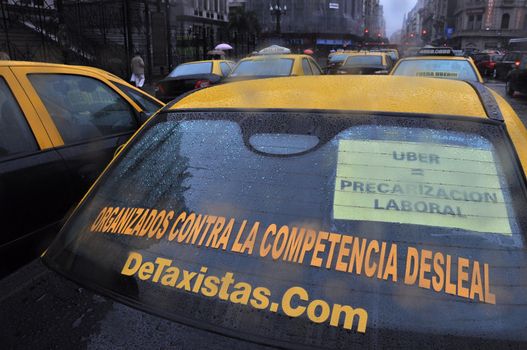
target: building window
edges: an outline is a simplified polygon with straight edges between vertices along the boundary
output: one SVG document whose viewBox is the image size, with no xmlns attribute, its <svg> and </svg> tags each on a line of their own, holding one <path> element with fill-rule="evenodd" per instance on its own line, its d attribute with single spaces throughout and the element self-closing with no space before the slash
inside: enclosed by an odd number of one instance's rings
<svg viewBox="0 0 527 350">
<path fill-rule="evenodd" d="M 471 15 L 469 16 L 468 17 L 468 21 L 466 29 L 469 30 L 475 29 L 474 28 L 474 17 L 475 16 Z"/>
<path fill-rule="evenodd" d="M 501 24 L 501 29 L 509 29 L 510 15 L 508 14 L 503 14 Z"/>
<path fill-rule="evenodd" d="M 481 14 L 476 16 L 475 17 L 475 22 L 474 26 L 475 25 L 474 29 L 479 30 L 482 28 L 482 16 Z"/>
</svg>

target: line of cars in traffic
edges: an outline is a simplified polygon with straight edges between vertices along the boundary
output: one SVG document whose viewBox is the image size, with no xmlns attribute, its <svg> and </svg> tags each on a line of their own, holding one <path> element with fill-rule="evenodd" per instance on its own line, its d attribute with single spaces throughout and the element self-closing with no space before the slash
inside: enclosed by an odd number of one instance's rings
<svg viewBox="0 0 527 350">
<path fill-rule="evenodd" d="M 393 51 L 338 52 L 345 57 L 331 67 L 333 74 L 322 76 L 324 71 L 310 55 L 295 55 L 273 49 L 271 54 L 253 55 L 237 63 L 221 60 L 194 62 L 178 66 L 172 75 L 160 82 L 155 99 L 114 76 L 94 68 L 11 62 L 0 63 L 1 120 L 0 189 L 4 219 L 10 242 L 0 245 L 12 261 L 16 231 L 46 216 L 27 232 L 37 238 L 41 227 L 55 232 L 72 205 L 76 206 L 54 241 L 39 260 L 0 283 L 2 293 L 0 308 L 1 340 L 6 347 L 109 346 L 164 348 L 182 343 L 198 348 L 246 348 L 259 347 L 348 349 L 351 344 L 361 347 L 524 347 L 526 343 L 525 245 L 527 192 L 527 130 L 508 103 L 485 85 L 472 59 L 456 56 L 444 48 L 424 48 L 417 57 L 395 58 Z"/>
<path fill-rule="evenodd" d="M 478 69 L 483 76 L 506 82 L 506 92 L 510 97 L 514 96 L 516 92 L 527 93 L 527 51 L 511 51 L 504 53 L 502 52 L 489 50 L 485 52 L 471 54 L 470 56 L 474 61 Z"/>
<path fill-rule="evenodd" d="M 156 97 L 161 100 L 167 102 L 180 95 L 194 89 L 224 83 L 242 80 L 275 77 L 332 74 L 349 74 L 353 75 L 374 74 L 380 75 L 384 74 L 418 76 L 476 81 L 483 82 L 482 76 L 488 75 L 491 69 L 494 71 L 495 62 L 491 60 L 490 55 L 476 56 L 479 60 L 466 56 L 459 56 L 449 47 L 426 47 L 418 50 L 414 56 L 407 57 L 400 59 L 398 49 L 390 48 L 373 48 L 357 50 L 339 50 L 329 54 L 325 67 L 321 68 L 317 62 L 309 55 L 301 54 L 291 54 L 289 49 L 277 46 L 273 46 L 241 60 L 237 64 L 227 60 L 215 60 L 184 63 L 180 65 L 164 79 L 157 84 Z M 497 70 L 502 70 L 500 65 Z"/>
</svg>

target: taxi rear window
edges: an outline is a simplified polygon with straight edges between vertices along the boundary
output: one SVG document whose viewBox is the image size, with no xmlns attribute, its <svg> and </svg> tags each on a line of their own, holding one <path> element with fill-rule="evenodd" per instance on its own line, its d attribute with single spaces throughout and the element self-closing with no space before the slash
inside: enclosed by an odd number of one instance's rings
<svg viewBox="0 0 527 350">
<path fill-rule="evenodd" d="M 287 76 L 291 74 L 293 63 L 293 59 L 281 58 L 269 58 L 263 59 L 241 61 L 234 69 L 230 75 L 231 77 L 252 76 Z"/>
<path fill-rule="evenodd" d="M 368 55 L 362 56 L 359 55 L 355 56 L 351 56 L 347 58 L 344 64 L 346 66 L 368 65 L 382 65 L 382 57 L 380 56 L 372 56 Z"/>
<path fill-rule="evenodd" d="M 368 347 L 382 345 L 389 347 L 415 341 L 433 346 L 436 341 L 499 345 L 527 340 L 525 277 L 527 256 L 525 249 L 525 186 L 523 176 L 503 126 L 490 121 L 446 120 L 395 115 L 371 115 L 312 112 L 187 112 L 159 113 L 122 152 L 63 229 L 44 257 L 46 264 L 84 284 L 121 301 L 180 322 L 255 341 L 289 347 L 295 345 L 319 348 L 348 348 L 350 343 Z"/>
<path fill-rule="evenodd" d="M 394 71 L 392 75 L 405 76 L 411 76 L 437 78 L 460 80 L 467 80 L 469 81 L 478 82 L 478 78 L 472 66 L 468 61 L 458 60 L 451 60 L 431 59 L 421 60 L 413 59 L 411 60 L 401 61 Z"/>
<path fill-rule="evenodd" d="M 328 60 L 332 63 L 336 63 L 345 61 L 345 59 L 350 55 L 346 54 L 338 54 L 331 56 L 330 60 Z"/>
<path fill-rule="evenodd" d="M 168 76 L 171 77 L 175 77 L 188 75 L 201 74 L 208 74 L 212 72 L 212 62 L 204 62 L 200 63 L 196 63 L 182 64 L 176 67 Z"/>
</svg>

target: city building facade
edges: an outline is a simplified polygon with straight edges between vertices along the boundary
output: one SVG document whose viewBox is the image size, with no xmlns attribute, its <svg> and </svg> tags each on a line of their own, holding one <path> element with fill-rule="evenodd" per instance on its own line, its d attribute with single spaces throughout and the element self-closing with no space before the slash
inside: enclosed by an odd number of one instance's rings
<svg viewBox="0 0 527 350">
<path fill-rule="evenodd" d="M 140 52 L 145 61 L 147 76 L 163 76 L 179 63 L 207 58 L 207 52 L 223 41 L 229 43 L 236 49 L 227 53 L 233 57 L 241 57 L 262 46 L 272 43 L 282 43 L 297 52 L 307 48 L 313 48 L 321 55 L 330 50 L 350 46 L 386 36 L 383 7 L 378 0 L 38 0 L 0 0 L 0 51 L 5 51 L 14 59 L 89 65 L 99 67 L 125 78 L 130 74 L 129 61 L 136 52 Z"/>
<path fill-rule="evenodd" d="M 448 8 L 448 0 L 430 0 L 424 2 L 423 6 L 419 11 L 421 22 L 421 28 L 420 35 L 422 40 L 427 43 L 442 44 L 442 41 L 450 34 L 446 32 L 447 28 Z"/>
<path fill-rule="evenodd" d="M 384 10 L 379 0 L 363 0 L 364 26 L 364 31 L 365 35 L 370 37 L 385 38 L 386 36 L 386 26 L 384 16 Z"/>
<path fill-rule="evenodd" d="M 264 43 L 276 41 L 295 49 L 299 50 L 303 48 L 318 46 L 340 46 L 354 43 L 363 35 L 364 25 L 364 0 L 273 0 L 269 1 L 255 0 L 245 0 L 246 9 L 255 13 L 260 22 Z M 282 9 L 277 17 L 276 8 Z"/>
<path fill-rule="evenodd" d="M 420 45 L 428 44 L 437 45 L 448 45 L 460 49 L 476 50 L 495 49 L 506 49 L 509 39 L 521 37 L 527 37 L 527 0 L 418 0 L 417 4 L 406 16 L 403 24 L 402 35 L 402 41 L 409 44 Z"/>
<path fill-rule="evenodd" d="M 418 0 L 414 7 L 405 15 L 403 22 L 403 26 L 401 36 L 401 43 L 408 45 L 421 45 L 422 43 L 421 35 L 422 27 L 422 20 L 421 16 L 422 14 L 421 10 L 425 4 L 425 0 Z"/>
<path fill-rule="evenodd" d="M 509 40 L 514 38 L 527 36 L 527 0 L 469 0 L 461 1 L 457 0 L 455 4 L 454 16 L 455 20 L 451 44 L 463 49 L 495 49 L 506 48 Z"/>
<path fill-rule="evenodd" d="M 173 33 L 172 41 L 176 43 L 176 48 L 172 55 L 176 58 L 179 63 L 194 59 L 201 59 L 207 55 L 207 51 L 212 50 L 217 44 L 228 40 L 226 29 L 229 19 L 229 5 L 228 0 L 172 0 L 170 16 L 172 21 L 171 26 Z"/>
</svg>

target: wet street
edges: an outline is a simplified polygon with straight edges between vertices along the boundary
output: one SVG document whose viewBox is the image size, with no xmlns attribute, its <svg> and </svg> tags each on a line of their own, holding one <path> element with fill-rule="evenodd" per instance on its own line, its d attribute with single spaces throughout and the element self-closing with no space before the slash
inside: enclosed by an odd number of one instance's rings
<svg viewBox="0 0 527 350">
<path fill-rule="evenodd" d="M 492 80 L 485 82 L 486 86 L 492 89 L 497 92 L 506 99 L 508 103 L 512 106 L 517 114 L 525 125 L 527 126 L 527 95 L 523 95 L 518 93 L 512 98 L 506 94 L 505 89 L 505 83 L 500 81 Z"/>
</svg>

